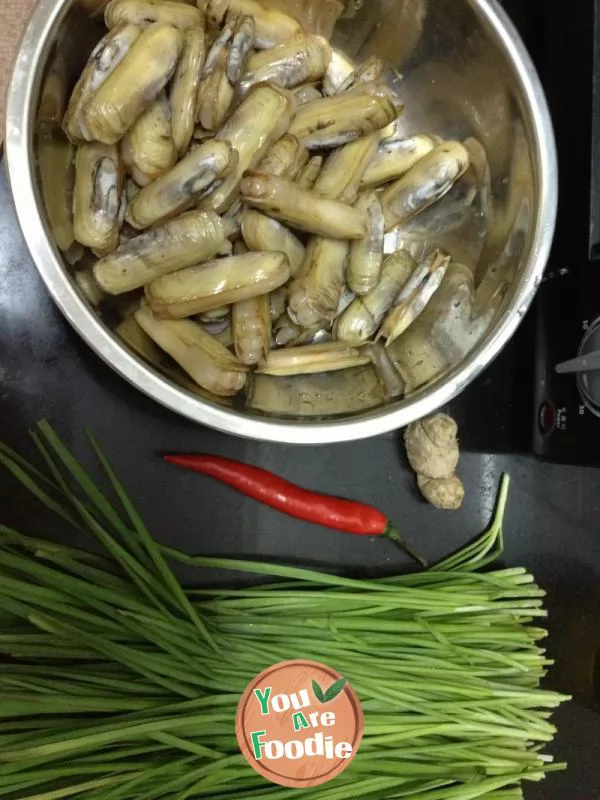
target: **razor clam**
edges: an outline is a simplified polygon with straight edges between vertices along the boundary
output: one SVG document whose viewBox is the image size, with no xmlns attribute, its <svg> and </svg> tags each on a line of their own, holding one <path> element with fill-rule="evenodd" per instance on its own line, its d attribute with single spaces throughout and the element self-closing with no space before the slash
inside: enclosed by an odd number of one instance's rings
<svg viewBox="0 0 600 800">
<path fill-rule="evenodd" d="M 377 81 L 381 76 L 383 72 L 383 62 L 377 56 L 372 56 L 356 68 L 341 84 L 335 93 L 340 94 L 352 88 L 357 84 Z"/>
<path fill-rule="evenodd" d="M 297 177 L 297 183 L 300 188 L 306 190 L 312 190 L 321 172 L 324 162 L 324 156 L 313 156 Z"/>
<path fill-rule="evenodd" d="M 42 195 L 52 235 L 60 250 L 66 252 L 71 248 L 74 242 L 72 211 L 72 192 L 74 176 L 73 167 L 73 144 L 60 133 L 56 135 L 42 128 L 37 135 L 37 153 Z"/>
<path fill-rule="evenodd" d="M 375 191 L 361 195 L 354 207 L 365 214 L 367 218 L 367 233 L 364 239 L 352 242 L 350 249 L 347 272 L 347 284 L 351 291 L 358 295 L 365 295 L 373 289 L 378 284 L 380 277 L 383 257 L 384 241 L 384 218 L 382 205 L 379 196 Z"/>
<path fill-rule="evenodd" d="M 219 397 L 203 389 L 184 372 L 180 367 L 173 363 L 171 358 L 163 351 L 155 343 L 141 327 L 133 315 L 123 320 L 115 329 L 114 333 L 132 350 L 168 379 L 185 390 L 219 405 L 231 405 L 229 398 Z M 139 303 L 134 313 L 138 311 Z"/>
<path fill-rule="evenodd" d="M 388 351 L 381 342 L 377 342 L 368 346 L 368 350 L 369 354 L 383 386 L 388 399 L 396 399 L 403 396 L 406 392 L 406 385 Z"/>
<path fill-rule="evenodd" d="M 293 322 L 287 314 L 284 314 L 277 319 L 274 330 L 274 344 L 278 347 L 286 347 L 297 343 L 297 339 L 305 329 Z"/>
<path fill-rule="evenodd" d="M 338 342 L 332 342 L 323 344 L 300 346 L 286 349 L 273 351 L 259 364 L 258 373 L 276 376 L 288 376 L 338 371 L 361 366 L 370 363 L 371 357 L 367 352 Z"/>
<path fill-rule="evenodd" d="M 309 149 L 339 147 L 375 131 L 383 128 L 396 118 L 397 111 L 390 97 L 390 92 L 386 87 L 376 83 L 364 83 L 343 94 L 314 101 L 300 107 L 290 128 L 289 132 L 296 136 Z"/>
<path fill-rule="evenodd" d="M 163 275 L 214 258 L 233 231 L 232 225 L 212 212 L 193 211 L 153 228 L 121 245 L 116 251 L 100 260 L 93 269 L 96 279 L 104 291 L 113 295 L 121 294 L 143 286 Z"/>
<path fill-rule="evenodd" d="M 449 266 L 443 281 L 427 308 L 415 322 L 387 351 L 395 363 L 399 372 L 406 382 L 408 391 L 412 392 L 433 380 L 460 362 L 481 340 L 488 330 L 496 313 L 490 309 L 481 314 L 474 313 L 473 278 L 470 270 L 453 262 Z"/>
<path fill-rule="evenodd" d="M 177 152 L 172 138 L 170 106 L 165 93 L 161 92 L 157 99 L 152 102 L 138 118 L 123 139 L 121 149 L 123 160 L 136 183 L 142 187 L 148 185 L 169 171 L 177 162 Z"/>
<path fill-rule="evenodd" d="M 305 328 L 309 328 L 325 320 L 332 321 L 337 314 L 341 297 L 344 289 L 344 282 L 349 246 L 346 241 L 314 237 L 308 243 L 305 260 L 301 268 L 299 276 L 291 286 L 288 312 L 293 321 Z"/>
<path fill-rule="evenodd" d="M 247 210 L 243 213 L 241 225 L 242 235 L 247 246 L 252 251 L 283 252 L 288 258 L 290 264 L 291 276 L 295 277 L 302 264 L 305 254 L 305 247 L 294 234 L 274 219 L 254 210 Z"/>
<path fill-rule="evenodd" d="M 300 24 L 293 18 L 277 10 L 266 9 L 255 0 L 208 0 L 206 11 L 207 16 L 213 25 L 221 26 L 228 12 L 253 17 L 255 28 L 255 36 L 254 43 L 257 48 L 261 49 L 273 47 L 302 32 Z"/>
<path fill-rule="evenodd" d="M 285 314 L 287 306 L 288 292 L 287 287 L 280 287 L 279 289 L 275 290 L 269 294 L 269 308 L 271 321 L 273 322 L 279 319 Z"/>
<path fill-rule="evenodd" d="M 269 300 L 267 294 L 241 301 L 232 305 L 232 328 L 235 352 L 239 361 L 248 366 L 255 366 L 270 353 L 272 326 L 269 310 Z"/>
<path fill-rule="evenodd" d="M 298 107 L 312 101 L 322 99 L 323 96 L 317 87 L 317 85 L 313 83 L 308 83 L 298 87 L 293 90 L 293 94 Z"/>
<path fill-rule="evenodd" d="M 331 58 L 331 47 L 328 41 L 320 36 L 301 34 L 273 48 L 257 52 L 248 59 L 247 70 L 241 84 L 242 93 L 255 84 L 266 81 L 270 81 L 287 88 L 292 88 L 309 81 L 319 80 L 324 74 Z"/>
<path fill-rule="evenodd" d="M 400 224 L 386 234 L 385 245 L 386 253 L 399 248 L 408 249 L 416 260 L 420 261 L 434 249 L 440 249 L 452 256 L 453 260 L 475 264 L 479 261 L 486 237 L 488 219 L 483 212 L 480 202 L 481 196 L 475 183 L 475 173 L 471 166 L 465 174 L 460 178 L 443 198 L 406 222 Z"/>
<path fill-rule="evenodd" d="M 227 141 L 210 140 L 202 144 L 184 158 L 170 171 L 143 189 L 130 201 L 127 212 L 127 221 L 136 228 L 145 228 L 166 218 L 174 216 L 192 206 L 214 188 L 216 181 L 224 178 L 236 166 L 238 155 Z"/>
<path fill-rule="evenodd" d="M 124 135 L 142 113 L 160 93 L 174 73 L 183 44 L 183 34 L 173 26 L 153 24 L 141 33 L 121 62 L 99 87 L 84 109 L 84 133 L 86 138 L 98 140 L 106 144 L 114 144 Z"/>
<path fill-rule="evenodd" d="M 255 29 L 254 20 L 251 16 L 245 15 L 239 15 L 237 18 L 229 51 L 227 65 L 227 76 L 232 86 L 237 87 L 246 69 L 246 63 L 249 55 L 253 48 L 255 36 Z"/>
<path fill-rule="evenodd" d="M 377 150 L 379 139 L 378 133 L 372 133 L 346 145 L 332 152 L 327 159 L 314 186 L 314 191 L 322 196 L 350 204 L 354 204 L 357 198 L 362 177 Z"/>
<path fill-rule="evenodd" d="M 422 134 L 400 139 L 386 139 L 382 141 L 374 157 L 363 175 L 361 187 L 366 188 L 377 187 L 392 180 L 396 180 L 405 174 L 440 143 L 438 137 Z"/>
<path fill-rule="evenodd" d="M 207 325 L 216 322 L 230 321 L 229 320 L 231 313 L 231 308 L 229 305 L 225 305 L 209 310 L 197 315 L 197 320 L 204 325 Z"/>
<path fill-rule="evenodd" d="M 106 26 L 110 29 L 122 23 L 129 23 L 143 27 L 147 27 L 153 23 L 172 25 L 183 30 L 204 25 L 204 16 L 199 8 L 171 0 L 111 0 L 105 8 L 104 17 Z"/>
<path fill-rule="evenodd" d="M 417 268 L 415 260 L 406 251 L 400 251 L 384 259 L 379 282 L 367 295 L 355 298 L 345 311 L 338 318 L 334 326 L 334 336 L 339 340 L 355 345 L 359 345 L 367 341 L 374 336 L 401 291 Z"/>
<path fill-rule="evenodd" d="M 332 96 L 338 93 L 340 88 L 348 78 L 354 74 L 355 68 L 355 63 L 341 51 L 334 49 L 323 81 L 323 93 L 327 96 Z"/>
<path fill-rule="evenodd" d="M 78 148 L 75 165 L 75 183 L 73 197 L 73 228 L 76 241 L 101 253 L 110 252 L 118 247 L 120 225 L 119 214 L 124 183 L 124 178 L 118 150 L 115 145 L 105 145 L 98 143 L 85 143 Z"/>
<path fill-rule="evenodd" d="M 253 23 L 251 17 L 229 17 L 223 29 L 213 44 L 207 56 L 202 79 L 198 92 L 197 113 L 196 117 L 205 130 L 215 131 L 222 126 L 227 117 L 234 100 L 236 87 L 244 67 L 246 57 L 252 46 L 253 36 Z"/>
<path fill-rule="evenodd" d="M 94 49 L 72 93 L 63 122 L 63 130 L 72 141 L 77 143 L 92 138 L 83 130 L 84 120 L 83 115 L 84 109 L 94 93 L 118 66 L 127 54 L 133 44 L 142 32 L 140 27 L 124 23 L 115 27 L 105 35 Z"/>
<path fill-rule="evenodd" d="M 398 296 L 395 306 L 386 317 L 377 338 L 386 338 L 386 347 L 388 347 L 409 328 L 424 310 L 440 286 L 451 258 L 443 255 L 439 250 L 429 256 L 417 269 Z"/>
<path fill-rule="evenodd" d="M 286 283 L 290 275 L 290 267 L 286 256 L 281 253 L 248 253 L 244 255 L 223 258 L 163 276 L 146 287 L 146 297 L 154 312 L 172 318 L 185 318 L 223 305 L 235 303 L 270 292 Z"/>
<path fill-rule="evenodd" d="M 221 30 L 217 34 L 208 51 L 202 73 L 202 77 L 206 77 L 214 71 L 226 50 L 228 44 L 233 38 L 235 22 L 235 16 L 228 15 Z"/>
<path fill-rule="evenodd" d="M 212 72 L 203 78 L 199 88 L 197 107 L 197 121 L 208 131 L 214 133 L 222 126 L 228 115 L 234 99 L 235 93 L 234 87 L 230 83 L 226 74 L 227 53 L 223 51 L 216 66 Z"/>
<path fill-rule="evenodd" d="M 185 35 L 183 50 L 173 78 L 170 94 L 171 118 L 173 141 L 179 157 L 183 156 L 191 142 L 195 125 L 198 94 L 206 53 L 204 27 L 198 26 L 187 31 Z"/>
<path fill-rule="evenodd" d="M 309 153 L 294 136 L 286 134 L 272 145 L 257 167 L 257 171 L 280 177 L 284 177 L 290 180 L 295 180 L 309 161 Z"/>
<path fill-rule="evenodd" d="M 288 91 L 270 84 L 261 84 L 252 88 L 217 135 L 218 140 L 227 140 L 239 154 L 238 166 L 220 187 L 202 202 L 202 206 L 221 213 L 229 207 L 235 198 L 241 178 L 246 170 L 260 162 L 271 146 L 285 134 L 295 111 L 295 104 L 292 96 Z"/>
<path fill-rule="evenodd" d="M 298 185 L 284 179 L 255 172 L 248 172 L 242 181 L 240 188 L 242 198 L 245 203 L 303 231 L 330 238 L 349 239 L 360 239 L 366 235 L 367 227 L 366 215 L 346 204 L 324 198 L 314 193 L 301 189 Z"/>
<path fill-rule="evenodd" d="M 36 119 L 36 129 L 44 128 L 51 129 L 61 125 L 64 119 L 67 107 L 67 103 L 70 99 L 68 92 L 70 82 L 67 72 L 66 53 L 55 51 L 49 62 L 41 87 Z"/>
<path fill-rule="evenodd" d="M 105 293 L 97 283 L 94 277 L 92 268 L 76 271 L 74 278 L 79 289 L 83 295 L 93 307 L 98 307 L 106 297 Z"/>
<path fill-rule="evenodd" d="M 384 391 L 376 372 L 372 365 L 337 372 L 287 377 L 277 377 L 261 374 L 251 375 L 246 388 L 246 406 L 252 410 L 281 417 L 300 418 L 313 418 L 352 414 L 366 411 L 381 406 L 385 401 Z"/>
<path fill-rule="evenodd" d="M 189 320 L 159 320 L 146 305 L 142 304 L 134 319 L 150 338 L 163 350 L 171 356 L 198 385 L 218 396 L 233 396 L 244 387 L 246 380 L 246 368 L 222 345 L 196 323 Z"/>
<path fill-rule="evenodd" d="M 469 154 L 461 143 L 454 141 L 448 141 L 435 148 L 425 156 L 402 177 L 383 191 L 381 198 L 384 209 L 387 231 L 408 220 L 439 200 L 447 194 L 456 182 L 465 172 L 469 165 Z"/>
</svg>

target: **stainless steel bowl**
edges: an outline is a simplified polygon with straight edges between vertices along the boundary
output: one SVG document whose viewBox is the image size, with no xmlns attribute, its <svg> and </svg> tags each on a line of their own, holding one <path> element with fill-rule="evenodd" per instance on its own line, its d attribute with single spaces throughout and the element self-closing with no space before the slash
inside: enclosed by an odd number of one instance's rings
<svg viewBox="0 0 600 800">
<path fill-rule="evenodd" d="M 91 347 L 124 378 L 164 405 L 193 420 L 235 435 L 292 443 L 327 443 L 368 437 L 397 429 L 437 409 L 459 393 L 493 360 L 512 335 L 529 306 L 542 277 L 553 235 L 557 202 L 557 166 L 552 127 L 543 91 L 526 49 L 507 15 L 495 0 L 367 0 L 351 3 L 336 28 L 334 43 L 352 57 L 361 59 L 376 53 L 403 74 L 396 86 L 406 105 L 407 131 L 430 131 L 453 137 L 476 137 L 486 148 L 491 178 L 491 191 L 484 216 L 458 235 L 458 243 L 466 246 L 466 257 L 477 263 L 477 279 L 490 278 L 507 286 L 493 322 L 484 339 L 454 367 L 409 398 L 355 416 L 311 421 L 269 418 L 212 404 L 176 386 L 126 349 L 80 295 L 51 234 L 41 195 L 37 147 L 39 126 L 53 116 L 53 91 L 43 96 L 42 86 L 67 91 L 101 33 L 101 16 L 93 15 L 94 0 L 40 0 L 21 42 L 8 93 L 6 129 L 6 157 L 13 196 L 23 233 L 39 272 L 61 311 Z"/>
</svg>

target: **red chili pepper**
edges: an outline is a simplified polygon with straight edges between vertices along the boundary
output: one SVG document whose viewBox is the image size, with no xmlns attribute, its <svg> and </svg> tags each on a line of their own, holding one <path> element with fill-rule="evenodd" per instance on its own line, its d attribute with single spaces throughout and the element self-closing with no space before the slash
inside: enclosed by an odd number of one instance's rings
<svg viewBox="0 0 600 800">
<path fill-rule="evenodd" d="M 164 455 L 166 462 L 212 477 L 244 494 L 295 518 L 352 534 L 372 536 L 384 536 L 396 542 L 413 558 L 425 567 L 427 563 L 408 546 L 383 513 L 371 506 L 310 491 L 289 482 L 263 469 L 217 456 L 216 455 Z"/>
</svg>

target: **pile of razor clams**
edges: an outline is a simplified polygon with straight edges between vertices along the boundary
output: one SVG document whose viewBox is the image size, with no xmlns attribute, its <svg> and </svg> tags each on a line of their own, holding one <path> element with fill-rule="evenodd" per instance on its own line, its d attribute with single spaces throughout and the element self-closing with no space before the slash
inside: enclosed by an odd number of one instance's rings
<svg viewBox="0 0 600 800">
<path fill-rule="evenodd" d="M 408 135 L 402 123 L 403 107 L 383 64 L 376 57 L 358 65 L 333 48 L 326 38 L 304 29 L 294 17 L 251 0 L 200 0 L 199 6 L 164 0 L 113 0 L 105 8 L 106 35 L 96 46 L 72 93 L 62 127 L 74 147 L 73 234 L 81 255 L 73 259 L 78 288 L 101 313 L 106 303 L 119 310 L 118 336 L 168 378 L 212 401 L 231 404 L 236 397 L 251 410 L 282 416 L 326 416 L 357 413 L 412 393 L 459 361 L 484 335 L 493 317 L 473 313 L 473 270 L 437 248 L 414 251 L 402 244 L 404 227 L 447 195 L 472 167 L 473 144 L 442 139 L 432 131 Z"/>
</svg>

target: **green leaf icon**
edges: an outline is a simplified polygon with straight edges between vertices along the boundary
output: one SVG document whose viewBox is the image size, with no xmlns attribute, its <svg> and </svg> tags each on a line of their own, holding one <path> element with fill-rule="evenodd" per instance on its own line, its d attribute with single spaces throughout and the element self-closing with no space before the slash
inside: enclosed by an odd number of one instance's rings
<svg viewBox="0 0 600 800">
<path fill-rule="evenodd" d="M 326 691 L 324 695 L 324 700 L 321 702 L 328 703 L 334 700 L 343 690 L 346 684 L 346 678 L 341 678 L 330 686 Z"/>
<path fill-rule="evenodd" d="M 312 686 L 313 692 L 316 698 L 319 702 L 324 703 L 325 701 L 325 696 L 320 686 L 316 680 L 312 680 Z"/>
<path fill-rule="evenodd" d="M 324 692 L 323 690 L 316 680 L 312 680 L 312 686 L 313 692 L 317 700 L 322 704 L 326 704 L 334 700 L 343 690 L 347 682 L 345 678 L 341 678 L 335 682 Z"/>
</svg>

